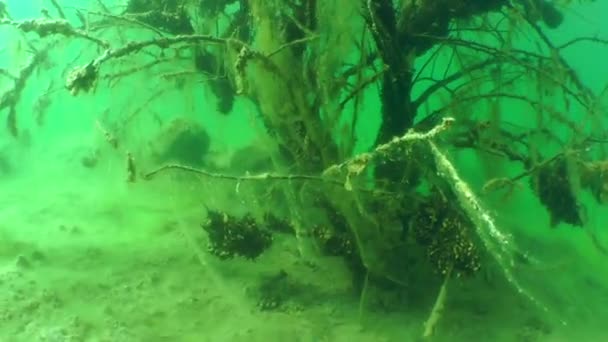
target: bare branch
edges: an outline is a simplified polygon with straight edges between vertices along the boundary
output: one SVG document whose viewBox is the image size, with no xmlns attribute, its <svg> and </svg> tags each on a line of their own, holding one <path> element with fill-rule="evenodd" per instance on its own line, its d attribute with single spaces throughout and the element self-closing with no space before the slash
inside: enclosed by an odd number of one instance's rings
<svg viewBox="0 0 608 342">
<path fill-rule="evenodd" d="M 269 173 L 265 173 L 253 175 L 230 175 L 212 172 L 178 164 L 168 164 L 143 175 L 144 179 L 151 179 L 158 174 L 165 171 L 174 169 L 188 172 L 212 178 L 236 181 L 248 181 L 271 180 L 300 181 L 310 181 L 323 182 L 341 186 L 343 186 L 343 181 L 323 177 L 307 175 L 282 175 Z"/>
</svg>

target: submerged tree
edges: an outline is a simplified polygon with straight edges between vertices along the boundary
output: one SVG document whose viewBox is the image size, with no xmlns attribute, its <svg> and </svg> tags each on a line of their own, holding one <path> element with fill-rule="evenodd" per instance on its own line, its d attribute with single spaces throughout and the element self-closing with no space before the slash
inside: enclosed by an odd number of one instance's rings
<svg viewBox="0 0 608 342">
<path fill-rule="evenodd" d="M 166 79 L 204 77 L 204 83 L 217 99 L 217 111 L 229 116 L 237 99 L 253 104 L 272 152 L 264 174 L 235 175 L 216 170 L 198 169 L 199 165 L 170 164 L 144 175 L 147 180 L 166 170 L 187 171 L 214 178 L 271 183 L 275 215 L 290 222 L 284 225 L 303 243 L 312 238 L 323 253 L 343 256 L 352 271 L 355 288 L 362 292 L 373 283 L 404 285 L 412 274 L 438 273 L 446 279 L 456 275 L 474 275 L 484 265 L 496 262 L 510 283 L 531 300 L 542 306 L 518 281 L 513 271 L 527 255 L 516 247 L 511 233 L 499 228 L 486 204 L 461 175 L 448 156 L 446 150 L 469 150 L 489 164 L 501 159 L 505 167 L 492 169 L 481 190 L 485 194 L 495 191 L 510 192 L 524 181 L 550 213 L 552 226 L 562 223 L 584 227 L 585 217 L 578 197 L 585 188 L 600 202 L 606 201 L 608 190 L 600 101 L 607 88 L 598 93 L 587 86 L 562 55 L 565 50 L 585 41 L 606 45 L 608 41 L 595 37 L 579 37 L 557 45 L 548 37 L 563 24 L 566 4 L 544 0 L 417 0 L 405 1 L 375 0 L 130 0 L 117 10 L 98 1 L 98 11 L 73 10 L 76 19 L 70 22 L 57 2 L 55 13 L 37 20 L 14 21 L 1 6 L 2 24 L 13 25 L 23 31 L 89 41 L 100 51 L 96 58 L 69 70 L 65 87 L 75 96 L 119 81 L 133 74 L 149 71 L 159 79 L 161 89 L 173 86 Z M 15 137 L 21 131 L 15 106 L 27 79 L 47 55 L 49 45 L 40 45 L 31 63 L 17 74 L 2 72 L 15 85 L 1 97 L 0 108 L 8 109 L 7 126 Z M 380 125 L 375 141 L 361 142 L 359 131 L 379 114 Z M 135 27 L 143 38 L 126 42 L 126 38 L 108 32 L 117 27 Z M 104 133 L 109 141 L 128 131 L 131 115 Z M 232 239 L 218 219 L 213 227 L 205 226 L 205 230 L 222 241 Z M 174 149 L 186 149 L 209 142 L 180 135 Z M 193 72 L 170 74 L 171 65 L 181 66 L 185 60 L 193 66 Z M 128 69 L 111 68 L 123 59 L 134 59 L 139 65 Z M 365 102 L 379 100 L 378 114 Z M 129 178 L 134 179 L 133 157 L 129 157 Z M 433 316 L 429 320 L 425 334 L 432 332 Z M 216 253 L 240 254 L 231 250 Z"/>
</svg>

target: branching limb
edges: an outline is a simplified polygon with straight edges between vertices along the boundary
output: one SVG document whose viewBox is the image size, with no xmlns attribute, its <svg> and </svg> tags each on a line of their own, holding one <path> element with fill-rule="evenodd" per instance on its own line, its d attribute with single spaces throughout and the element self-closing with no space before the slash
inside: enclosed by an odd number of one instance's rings
<svg viewBox="0 0 608 342">
<path fill-rule="evenodd" d="M 110 12 L 106 13 L 91 11 L 87 11 L 88 14 L 100 16 L 108 18 L 119 21 L 123 21 L 127 23 L 142 27 L 149 30 L 154 32 L 160 36 L 164 36 L 167 34 L 155 27 L 146 23 L 136 19 L 136 17 L 132 18 L 131 19 L 132 15 L 122 15 L 124 16 L 110 14 Z"/>
<path fill-rule="evenodd" d="M 0 24 L 5 25 L 11 25 L 25 32 L 36 32 L 40 37 L 44 37 L 57 34 L 69 37 L 76 37 L 85 39 L 91 41 L 104 48 L 109 48 L 109 43 L 92 36 L 81 30 L 74 28 L 66 19 L 52 19 L 34 19 L 19 21 L 14 21 L 7 19 L 0 20 Z"/>
<path fill-rule="evenodd" d="M 8 109 L 9 112 L 7 118 L 6 126 L 13 137 L 17 137 L 18 135 L 17 113 L 16 108 L 22 93 L 26 85 L 27 81 L 39 65 L 45 61 L 48 56 L 46 50 L 40 50 L 34 55 L 26 66 L 22 68 L 17 76 L 13 76 L 7 73 L 14 82 L 13 87 L 3 94 L 0 94 L 0 110 Z"/>
<path fill-rule="evenodd" d="M 513 48 L 506 50 L 501 49 L 480 43 L 453 37 L 440 37 L 423 34 L 417 35 L 418 36 L 437 41 L 447 45 L 458 46 L 501 59 L 505 63 L 509 63 L 515 66 L 519 66 L 528 71 L 532 71 L 560 86 L 563 91 L 569 95 L 581 105 L 589 110 L 590 105 L 588 98 L 590 94 L 589 89 L 585 86 L 576 73 L 557 52 L 554 54 L 557 56 L 548 56 L 530 51 Z M 545 62 L 552 66 L 556 64 L 561 68 L 558 70 L 565 70 L 569 78 L 579 92 L 572 90 L 568 83 L 555 77 L 555 69 L 547 70 L 540 68 L 539 65 Z M 558 51 L 540 30 L 538 35 L 544 36 L 543 41 L 551 51 Z M 555 59 L 552 57 L 557 57 L 557 64 Z"/>
<path fill-rule="evenodd" d="M 225 44 L 229 42 L 240 43 L 237 41 L 233 41 L 215 37 L 208 35 L 180 35 L 171 37 L 164 37 L 129 43 L 120 48 L 114 49 L 106 49 L 104 53 L 84 66 L 74 68 L 67 77 L 66 86 L 74 96 L 81 91 L 89 91 L 95 84 L 98 78 L 99 70 L 102 64 L 112 59 L 120 58 L 130 54 L 135 53 L 147 47 L 156 46 L 162 49 L 166 49 L 174 45 L 185 43 L 193 44 L 198 43 Z"/>
<path fill-rule="evenodd" d="M 183 44 L 192 44 L 203 43 L 224 45 L 228 45 L 240 49 L 240 52 L 235 62 L 234 66 L 237 82 L 237 93 L 244 92 L 246 87 L 245 82 L 245 69 L 249 61 L 253 59 L 260 60 L 265 68 L 273 72 L 278 73 L 277 69 L 270 60 L 269 56 L 276 54 L 285 47 L 290 45 L 302 43 L 316 37 L 300 40 L 286 44 L 274 51 L 268 56 L 253 50 L 244 43 L 238 40 L 220 38 L 209 35 L 179 35 L 170 37 L 163 37 L 126 44 L 125 46 L 115 49 L 107 48 L 104 53 L 84 66 L 77 67 L 72 70 L 68 76 L 66 83 L 66 87 L 74 95 L 81 91 L 89 91 L 96 83 L 101 65 L 112 59 L 117 59 L 138 52 L 146 47 L 156 46 L 162 49 L 166 49 L 174 45 Z"/>
<path fill-rule="evenodd" d="M 555 46 L 540 27 L 540 26 L 527 19 L 532 28 L 536 31 L 538 35 L 541 39 L 551 51 L 554 56 L 561 65 L 565 70 L 571 80 L 582 94 L 587 102 L 592 97 L 593 91 L 584 84 L 580 78 L 578 74 L 568 63 L 561 55 L 559 49 L 555 47 Z M 577 98 L 579 96 L 574 96 Z"/>
<path fill-rule="evenodd" d="M 473 71 L 480 70 L 492 65 L 500 63 L 501 58 L 491 58 L 476 64 L 467 67 L 444 78 L 427 88 L 417 99 L 413 101 L 414 108 L 418 108 L 430 98 L 435 92 L 451 83 L 469 75 Z"/>
</svg>

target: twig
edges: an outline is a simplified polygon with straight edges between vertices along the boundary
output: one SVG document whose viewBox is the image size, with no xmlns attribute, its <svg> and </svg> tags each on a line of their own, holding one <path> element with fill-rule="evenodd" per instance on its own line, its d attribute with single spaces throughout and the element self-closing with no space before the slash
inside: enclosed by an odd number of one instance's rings
<svg viewBox="0 0 608 342">
<path fill-rule="evenodd" d="M 135 162 L 133 156 L 130 152 L 127 152 L 126 156 L 127 172 L 127 182 L 132 183 L 136 181 L 136 170 Z"/>
<path fill-rule="evenodd" d="M 569 88 L 567 83 L 555 78 L 554 74 L 538 67 L 538 65 L 528 62 L 530 60 L 555 62 L 551 57 L 525 50 L 512 48 L 508 50 L 504 50 L 479 43 L 457 38 L 449 38 L 423 34 L 416 34 L 413 36 L 424 38 L 457 46 L 461 46 L 471 50 L 502 58 L 506 61 L 510 60 L 513 64 L 522 66 L 528 70 L 532 70 L 536 72 L 559 85 L 561 89 L 572 97 L 580 104 L 587 109 L 589 109 L 589 105 L 587 97 L 582 97 L 573 90 Z M 589 96 L 589 91 L 582 83 L 573 69 L 572 70 L 562 57 L 558 55 L 560 66 L 567 70 L 568 75 L 576 87 L 583 92 L 585 96 Z M 551 44 L 550 40 L 539 30 L 540 36 L 550 49 L 557 51 Z M 534 27 L 538 29 L 538 26 L 531 25 Z"/>
<path fill-rule="evenodd" d="M 156 100 L 161 99 L 166 90 L 161 88 L 152 94 L 144 101 L 132 112 L 125 116 L 125 117 L 122 121 L 121 125 L 121 129 L 118 129 L 121 135 L 125 129 L 126 130 L 130 123 L 141 113 L 149 107 L 150 103 Z"/>
<path fill-rule="evenodd" d="M 147 173 L 142 177 L 145 179 L 151 179 L 159 173 L 169 170 L 180 170 L 212 178 L 236 181 L 240 182 L 245 181 L 275 180 L 296 181 L 311 181 L 328 183 L 342 186 L 343 182 L 339 180 L 323 177 L 307 175 L 284 175 L 268 173 L 264 173 L 253 175 L 232 175 L 217 173 L 182 165 L 176 164 L 169 164 L 160 167 L 157 169 Z"/>
<path fill-rule="evenodd" d="M 115 135 L 111 133 L 102 125 L 100 121 L 96 121 L 96 128 L 101 132 L 103 136 L 105 141 L 114 149 L 118 149 L 119 147 L 119 143 L 118 139 Z"/>
<path fill-rule="evenodd" d="M 428 339 L 434 334 L 435 328 L 443 313 L 445 304 L 445 300 L 447 295 L 447 285 L 450 278 L 451 272 L 451 267 L 446 273 L 441 287 L 430 315 L 424 324 L 424 331 L 422 335 L 423 339 Z"/>
<path fill-rule="evenodd" d="M 176 79 L 195 76 L 196 77 L 203 75 L 208 77 L 203 78 L 203 80 L 216 80 L 221 79 L 226 77 L 214 75 L 210 73 L 198 71 L 199 70 L 180 70 L 182 71 L 177 71 L 164 73 L 159 75 L 160 78 L 167 80 Z"/>
<path fill-rule="evenodd" d="M 147 173 L 141 175 L 143 180 L 150 180 L 161 173 L 172 170 L 177 170 L 195 174 L 210 178 L 235 181 L 239 184 L 242 182 L 257 181 L 262 181 L 266 180 L 271 181 L 309 181 L 344 187 L 344 182 L 338 179 L 323 176 L 305 175 L 285 175 L 269 173 L 263 173 L 252 175 L 232 175 L 212 172 L 183 165 L 175 164 L 167 164 Z M 372 193 L 378 195 L 394 196 L 396 193 L 380 190 L 356 187 L 355 190 L 368 193 Z"/>
<path fill-rule="evenodd" d="M 564 49 L 570 46 L 580 42 L 584 42 L 584 41 L 602 44 L 608 45 L 608 39 L 604 39 L 595 37 L 578 37 L 558 46 L 555 47 L 555 49 L 560 50 Z"/>
<path fill-rule="evenodd" d="M 290 83 L 287 78 L 282 75 L 278 67 L 271 61 L 270 57 L 287 47 L 313 39 L 318 37 L 313 36 L 286 43 L 280 46 L 272 52 L 268 54 L 264 54 L 253 50 L 247 45 L 239 41 L 230 40 L 231 43 L 240 49 L 233 65 L 233 67 L 235 74 L 235 94 L 240 95 L 244 94 L 248 91 L 248 86 L 246 74 L 246 69 L 250 61 L 254 59 L 261 61 L 262 66 L 267 70 L 276 75 L 280 78 L 285 81 L 289 93 L 293 95 L 293 87 Z"/>
<path fill-rule="evenodd" d="M 551 105 L 529 97 L 525 95 L 502 92 L 489 92 L 491 93 L 486 93 L 460 97 L 456 97 L 450 100 L 452 101 L 446 105 L 434 110 L 429 116 L 431 116 L 437 113 L 443 113 L 450 109 L 467 102 L 471 102 L 486 99 L 490 99 L 505 98 L 525 102 L 535 109 L 540 109 L 548 111 L 553 115 L 555 119 L 567 126 L 575 132 L 578 133 L 583 133 L 576 125 L 576 123 L 563 116 L 563 114 L 554 109 Z"/>
<path fill-rule="evenodd" d="M 62 19 L 66 19 L 65 13 L 63 11 L 61 7 L 57 1 L 58 0 L 50 0 L 52 4 L 55 8 L 59 15 Z"/>
<path fill-rule="evenodd" d="M 173 61 L 173 58 L 159 58 L 142 65 L 140 65 L 123 70 L 117 72 L 112 74 L 103 75 L 103 79 L 107 79 L 110 84 L 119 79 L 141 71 L 152 68 L 157 65 L 167 62 Z"/>
<path fill-rule="evenodd" d="M 0 69 L 0 75 L 6 76 L 6 77 L 11 79 L 13 80 L 17 80 L 17 77 L 11 74 L 8 70 L 1 68 Z"/>
<path fill-rule="evenodd" d="M 526 17 L 526 19 L 531 27 L 536 31 L 538 35 L 551 51 L 557 60 L 565 69 L 567 74 L 578 89 L 582 92 L 585 97 L 584 100 L 589 101 L 593 95 L 593 91 L 584 84 L 577 73 L 568 63 L 563 57 L 560 52 L 546 35 L 539 25 L 538 25 Z M 581 103 L 588 109 L 587 103 Z M 578 96 L 574 97 L 578 100 Z"/>
<path fill-rule="evenodd" d="M 382 69 L 370 77 L 360 82 L 340 103 L 338 108 L 343 109 L 346 104 L 358 94 L 362 91 L 368 86 L 374 83 L 389 69 L 388 66 L 384 66 Z"/>
<path fill-rule="evenodd" d="M 110 11 L 108 7 L 101 1 L 103 0 L 96 0 L 97 4 L 101 7 L 102 10 L 108 13 L 110 13 Z"/>
<path fill-rule="evenodd" d="M 530 51 L 516 48 L 511 48 L 508 50 L 501 49 L 496 47 L 473 41 L 454 37 L 437 36 L 428 34 L 412 34 L 413 37 L 418 38 L 422 38 L 436 41 L 447 45 L 460 46 L 471 50 L 488 54 L 494 56 L 500 56 L 509 59 L 513 59 L 516 63 L 522 59 L 529 58 L 527 59 L 547 60 L 551 60 L 550 57 Z"/>
<path fill-rule="evenodd" d="M 45 119 L 45 115 L 48 108 L 52 101 L 51 96 L 53 92 L 53 80 L 48 85 L 46 90 L 40 93 L 40 95 L 36 101 L 33 107 L 33 111 L 36 123 L 40 126 L 44 125 Z"/>
<path fill-rule="evenodd" d="M 483 187 L 483 192 L 490 192 L 502 188 L 506 186 L 511 185 L 523 178 L 531 175 L 555 161 L 584 151 L 586 149 L 582 148 L 583 149 L 577 150 L 577 149 L 561 152 L 535 165 L 529 169 L 513 177 L 509 178 L 494 178 L 485 183 Z"/>
<path fill-rule="evenodd" d="M 316 35 L 313 35 L 315 36 L 311 36 L 299 39 L 294 40 L 287 43 L 283 44 L 276 49 L 270 53 L 266 55 L 267 59 L 278 53 L 284 49 L 290 47 L 294 45 L 305 43 L 316 39 L 320 36 Z"/>
</svg>

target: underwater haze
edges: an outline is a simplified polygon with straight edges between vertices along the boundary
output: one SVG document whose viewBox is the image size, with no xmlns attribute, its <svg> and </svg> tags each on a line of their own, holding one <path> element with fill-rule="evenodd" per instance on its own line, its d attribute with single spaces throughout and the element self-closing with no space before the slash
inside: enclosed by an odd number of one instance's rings
<svg viewBox="0 0 608 342">
<path fill-rule="evenodd" d="M 608 341 L 608 46 L 607 3 L 593 0 L 297 0 L 0 0 L 0 338 L 0 342 L 311 341 L 444 341 L 517 342 Z"/>
</svg>

